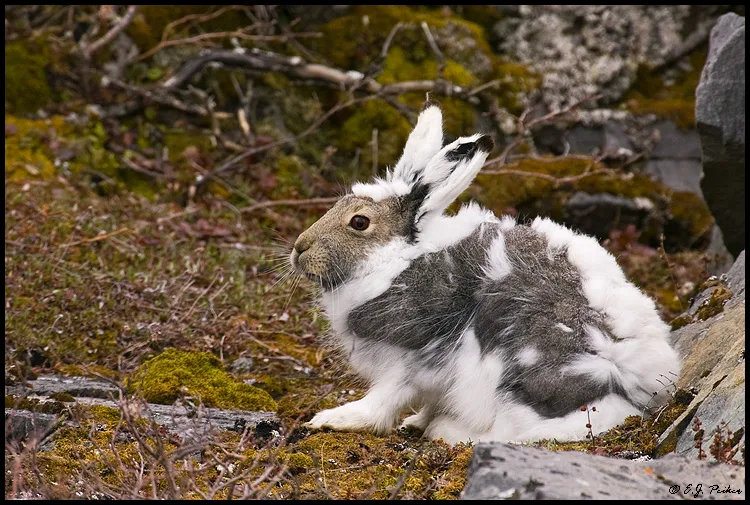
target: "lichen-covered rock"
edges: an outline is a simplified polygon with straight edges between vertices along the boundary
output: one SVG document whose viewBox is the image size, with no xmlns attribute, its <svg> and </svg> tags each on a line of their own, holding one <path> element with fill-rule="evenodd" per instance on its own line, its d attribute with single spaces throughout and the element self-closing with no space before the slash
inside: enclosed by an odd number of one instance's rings
<svg viewBox="0 0 750 505">
<path fill-rule="evenodd" d="M 469 469 L 466 486 L 461 495 L 461 499 L 677 499 L 700 497 L 714 499 L 745 499 L 744 469 L 727 465 L 722 465 L 677 455 L 646 461 L 630 461 L 575 452 L 557 452 L 544 449 L 503 444 L 480 443 L 475 449 Z M 696 484 L 703 484 L 697 497 Z"/>
<path fill-rule="evenodd" d="M 693 390 L 696 395 L 687 409 L 661 436 L 658 444 L 657 453 L 675 452 L 698 457 L 697 436 L 703 440 L 703 452 L 708 453 L 717 428 L 730 429 L 734 435 L 728 442 L 733 449 L 745 441 L 740 439 L 744 433 L 745 423 L 744 402 L 745 394 L 745 309 L 744 250 L 722 281 L 715 278 L 707 282 L 708 286 L 696 296 L 689 309 L 680 318 L 682 323 L 691 322 L 673 331 L 672 340 L 683 361 L 683 369 L 675 387 Z M 701 421 L 701 427 L 695 431 L 689 429 L 696 417 Z"/>
<path fill-rule="evenodd" d="M 731 13 L 721 17 L 711 32 L 709 55 L 696 91 L 696 121 L 702 144 L 704 177 L 701 184 L 706 200 L 723 232 L 727 247 L 734 256 L 744 249 L 745 226 L 744 217 L 745 191 L 745 18 Z"/>
<path fill-rule="evenodd" d="M 102 380 L 84 377 L 68 377 L 53 375 L 41 375 L 33 380 L 26 381 L 26 385 L 12 386 L 6 386 L 6 394 L 19 395 L 32 394 L 38 396 L 48 396 L 58 394 L 65 394 L 77 397 L 89 397 L 106 399 L 118 397 L 119 388 L 112 383 Z"/>
<path fill-rule="evenodd" d="M 685 27 L 691 17 L 691 6 L 561 6 L 520 6 L 517 17 L 507 16 L 496 24 L 494 29 L 501 41 L 500 49 L 542 75 L 543 100 L 549 109 L 556 110 L 594 93 L 603 92 L 605 102 L 611 103 L 622 97 L 634 82 L 639 64 L 658 65 L 683 42 Z"/>
</svg>

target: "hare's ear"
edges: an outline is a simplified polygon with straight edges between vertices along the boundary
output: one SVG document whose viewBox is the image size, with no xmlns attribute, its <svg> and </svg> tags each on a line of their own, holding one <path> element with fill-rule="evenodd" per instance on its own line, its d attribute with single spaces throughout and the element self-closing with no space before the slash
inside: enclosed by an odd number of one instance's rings
<svg viewBox="0 0 750 505">
<path fill-rule="evenodd" d="M 414 187 L 412 196 L 422 201 L 415 216 L 415 223 L 418 229 L 432 216 L 439 215 L 469 186 L 483 165 L 487 157 L 494 147 L 494 143 L 489 135 L 477 134 L 469 137 L 462 137 L 444 147 L 430 160 Z"/>
<path fill-rule="evenodd" d="M 403 153 L 396 165 L 387 175 L 387 181 L 401 180 L 407 183 L 413 183 L 422 175 L 428 163 L 441 149 L 443 140 L 442 119 L 442 112 L 438 106 L 428 101 L 418 118 L 417 124 L 407 140 Z"/>
</svg>

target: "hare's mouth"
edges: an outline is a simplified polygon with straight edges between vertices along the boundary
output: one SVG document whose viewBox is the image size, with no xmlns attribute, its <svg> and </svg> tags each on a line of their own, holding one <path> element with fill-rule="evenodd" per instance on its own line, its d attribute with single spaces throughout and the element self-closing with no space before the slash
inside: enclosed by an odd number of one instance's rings
<svg viewBox="0 0 750 505">
<path fill-rule="evenodd" d="M 320 275 L 312 274 L 313 273 L 304 272 L 305 277 L 306 277 L 310 280 L 322 285 L 323 283 L 323 279 Z"/>
</svg>

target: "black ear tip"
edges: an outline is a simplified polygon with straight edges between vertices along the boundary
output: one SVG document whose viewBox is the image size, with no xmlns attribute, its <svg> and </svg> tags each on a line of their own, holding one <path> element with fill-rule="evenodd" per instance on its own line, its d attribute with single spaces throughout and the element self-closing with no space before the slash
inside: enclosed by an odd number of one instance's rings
<svg viewBox="0 0 750 505">
<path fill-rule="evenodd" d="M 478 139 L 476 143 L 478 149 L 484 152 L 491 153 L 494 148 L 494 143 L 490 135 L 484 135 Z"/>
</svg>

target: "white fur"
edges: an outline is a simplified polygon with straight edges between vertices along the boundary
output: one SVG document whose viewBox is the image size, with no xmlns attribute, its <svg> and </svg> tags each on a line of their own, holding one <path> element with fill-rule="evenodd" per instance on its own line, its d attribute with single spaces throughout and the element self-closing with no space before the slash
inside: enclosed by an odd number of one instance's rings
<svg viewBox="0 0 750 505">
<path fill-rule="evenodd" d="M 566 325 L 562 323 L 557 323 L 555 326 L 563 331 L 567 333 L 573 332 L 573 330 L 569 327 Z"/>
<path fill-rule="evenodd" d="M 506 251 L 504 234 L 500 232 L 495 239 L 494 239 L 487 255 L 487 266 L 483 267 L 485 275 L 489 278 L 495 280 L 501 280 L 510 274 L 512 267 Z"/>
<path fill-rule="evenodd" d="M 539 359 L 540 355 L 538 350 L 531 346 L 529 346 L 524 348 L 517 354 L 516 358 L 520 364 L 526 366 L 530 366 L 536 363 Z"/>
<path fill-rule="evenodd" d="M 397 180 L 410 181 L 414 179 L 416 175 L 423 171 L 428 162 L 441 150 L 443 137 L 442 124 L 442 112 L 438 106 L 429 106 L 418 117 L 417 124 L 407 140 L 403 154 L 388 177 L 389 180 Z"/>
<path fill-rule="evenodd" d="M 505 365 L 501 356 L 490 354 L 482 355 L 480 348 L 473 329 L 469 329 L 462 334 L 460 345 L 455 357 L 453 379 L 450 387 L 446 393 L 445 402 L 455 416 L 461 420 L 463 424 L 471 429 L 480 431 L 489 429 L 494 421 L 497 410 L 497 405 L 495 399 L 496 390 L 505 369 Z"/>
<path fill-rule="evenodd" d="M 405 195 L 411 191 L 411 185 L 400 179 L 390 180 L 386 180 L 379 178 L 374 178 L 374 182 L 370 183 L 357 183 L 353 185 L 351 190 L 354 195 L 360 197 L 367 197 L 371 198 L 375 201 L 380 201 L 387 198 Z"/>
<path fill-rule="evenodd" d="M 419 234 L 419 245 L 426 252 L 432 252 L 441 250 L 460 241 L 472 234 L 483 223 L 498 222 L 497 218 L 489 211 L 482 208 L 473 201 L 462 207 L 455 216 L 440 215 L 426 223 Z"/>
</svg>

